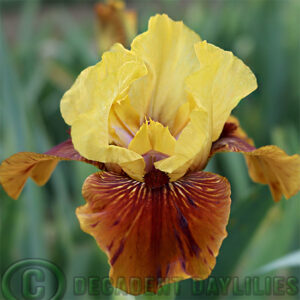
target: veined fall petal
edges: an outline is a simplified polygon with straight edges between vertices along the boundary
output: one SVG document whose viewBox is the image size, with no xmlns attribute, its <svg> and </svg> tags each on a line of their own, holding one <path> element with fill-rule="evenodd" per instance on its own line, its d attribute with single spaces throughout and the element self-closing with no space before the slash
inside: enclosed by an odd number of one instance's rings
<svg viewBox="0 0 300 300">
<path fill-rule="evenodd" d="M 191 277 L 201 279 L 207 278 L 215 264 L 221 243 L 227 234 L 225 228 L 228 221 L 230 206 L 230 186 L 225 178 L 215 174 L 204 172 L 197 172 L 189 175 L 173 183 L 169 183 L 160 188 L 150 188 L 144 183 L 135 181 L 126 176 L 105 172 L 101 172 L 89 176 L 83 186 L 83 195 L 86 200 L 86 204 L 78 208 L 76 213 L 81 225 L 82 230 L 92 235 L 96 240 L 101 249 L 107 253 L 111 267 L 110 276 L 113 284 L 131 294 L 141 294 L 148 291 L 157 292 L 158 288 L 165 284 Z M 139 282 L 139 288 L 131 286 L 131 278 L 136 278 Z M 118 278 L 124 278 L 124 286 L 118 286 Z"/>
</svg>

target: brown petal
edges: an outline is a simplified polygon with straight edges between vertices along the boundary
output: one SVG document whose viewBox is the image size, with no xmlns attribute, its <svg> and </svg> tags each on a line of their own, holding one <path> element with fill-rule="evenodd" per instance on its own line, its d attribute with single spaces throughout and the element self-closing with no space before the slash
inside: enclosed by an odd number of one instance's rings
<svg viewBox="0 0 300 300">
<path fill-rule="evenodd" d="M 42 154 L 31 152 L 19 152 L 4 160 L 0 166 L 0 182 L 9 196 L 15 199 L 18 198 L 28 178 L 30 177 L 39 185 L 44 185 L 48 180 L 53 171 L 60 160 L 74 160 L 83 161 L 87 163 L 95 165 L 97 167 L 101 168 L 102 164 L 92 161 L 87 160 L 81 156 L 74 148 L 71 139 L 69 139 L 64 142 L 56 146 L 47 152 Z"/>
<path fill-rule="evenodd" d="M 156 292 L 162 285 L 187 278 L 204 279 L 208 277 L 215 265 L 220 246 L 227 234 L 225 229 L 228 221 L 230 206 L 230 185 L 225 178 L 215 174 L 200 171 L 188 175 L 180 180 L 166 184 L 158 188 L 151 188 L 144 183 L 133 180 L 128 177 L 107 172 L 96 173 L 88 177 L 83 186 L 83 195 L 87 203 L 77 209 L 77 214 L 82 230 L 92 235 L 96 240 L 101 249 L 107 253 L 111 267 L 110 276 L 113 285 L 132 294 L 141 294 L 148 291 Z"/>
</svg>

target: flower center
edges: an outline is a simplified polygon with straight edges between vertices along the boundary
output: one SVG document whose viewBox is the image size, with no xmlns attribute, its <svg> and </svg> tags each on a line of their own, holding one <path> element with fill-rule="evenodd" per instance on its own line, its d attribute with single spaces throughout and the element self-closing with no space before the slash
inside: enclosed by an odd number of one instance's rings
<svg viewBox="0 0 300 300">
<path fill-rule="evenodd" d="M 146 153 L 142 155 L 144 159 L 146 165 L 145 168 L 145 172 L 147 173 L 151 171 L 154 167 L 154 163 L 157 161 L 159 161 L 168 157 L 169 157 L 169 155 L 162 153 L 158 151 L 152 150 L 151 150 Z"/>
<path fill-rule="evenodd" d="M 161 187 L 169 182 L 169 178 L 167 174 L 153 167 L 151 171 L 147 173 L 146 174 L 144 177 L 144 181 L 146 185 L 152 189 L 160 188 Z"/>
</svg>

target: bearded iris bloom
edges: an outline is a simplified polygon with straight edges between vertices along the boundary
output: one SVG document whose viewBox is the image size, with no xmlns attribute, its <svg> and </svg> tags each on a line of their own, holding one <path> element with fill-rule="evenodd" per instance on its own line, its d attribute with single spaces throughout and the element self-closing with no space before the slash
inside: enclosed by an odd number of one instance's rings
<svg viewBox="0 0 300 300">
<path fill-rule="evenodd" d="M 78 208 L 76 212 L 82 230 L 93 236 L 102 250 L 107 254 L 111 268 L 110 275 L 113 285 L 120 287 L 129 293 L 140 294 L 149 291 L 155 292 L 164 284 L 188 278 L 204 279 L 208 277 L 215 265 L 217 256 L 226 232 L 230 209 L 230 185 L 224 177 L 203 170 L 211 157 L 220 152 L 240 152 L 245 156 L 251 178 L 256 182 L 269 185 L 274 200 L 279 201 L 283 195 L 288 199 L 300 190 L 300 155 L 289 156 L 276 146 L 266 146 L 257 149 L 241 128 L 237 119 L 231 116 L 231 112 L 238 102 L 257 88 L 256 78 L 249 68 L 231 53 L 206 42 L 181 22 L 175 22 L 163 14 L 150 18 L 148 31 L 136 37 L 129 51 L 119 44 L 115 44 L 110 51 L 104 53 L 100 62 L 84 70 L 61 99 L 61 112 L 65 121 L 71 128 L 71 138 L 43 154 L 28 152 L 18 153 L 3 161 L 0 168 L 0 181 L 3 187 L 12 198 L 17 199 L 29 176 L 39 185 L 45 184 L 60 160 L 77 160 L 94 165 L 101 170 L 86 179 L 81 192 L 87 203 Z M 139 287 L 132 286 L 132 279 L 139 279 Z M 120 279 L 124 280 L 123 285 L 118 285 Z"/>
</svg>

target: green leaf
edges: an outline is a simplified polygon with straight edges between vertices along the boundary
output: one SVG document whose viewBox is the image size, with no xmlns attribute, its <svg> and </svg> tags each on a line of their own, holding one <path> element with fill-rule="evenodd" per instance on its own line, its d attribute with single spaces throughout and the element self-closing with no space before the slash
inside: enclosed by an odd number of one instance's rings
<svg viewBox="0 0 300 300">
<path fill-rule="evenodd" d="M 224 241 L 218 257 L 216 266 L 212 273 L 212 276 L 221 276 L 232 275 L 237 267 L 244 252 L 251 241 L 251 240 L 261 224 L 267 212 L 274 204 L 266 187 L 264 188 L 258 187 L 247 200 L 241 201 L 237 203 L 233 203 L 232 211 L 227 228 L 228 236 Z"/>
<path fill-rule="evenodd" d="M 263 266 L 257 270 L 253 272 L 253 275 L 260 274 L 268 273 L 268 272 L 284 268 L 291 267 L 299 267 L 300 265 L 300 250 L 299 250 L 284 256 Z"/>
</svg>

